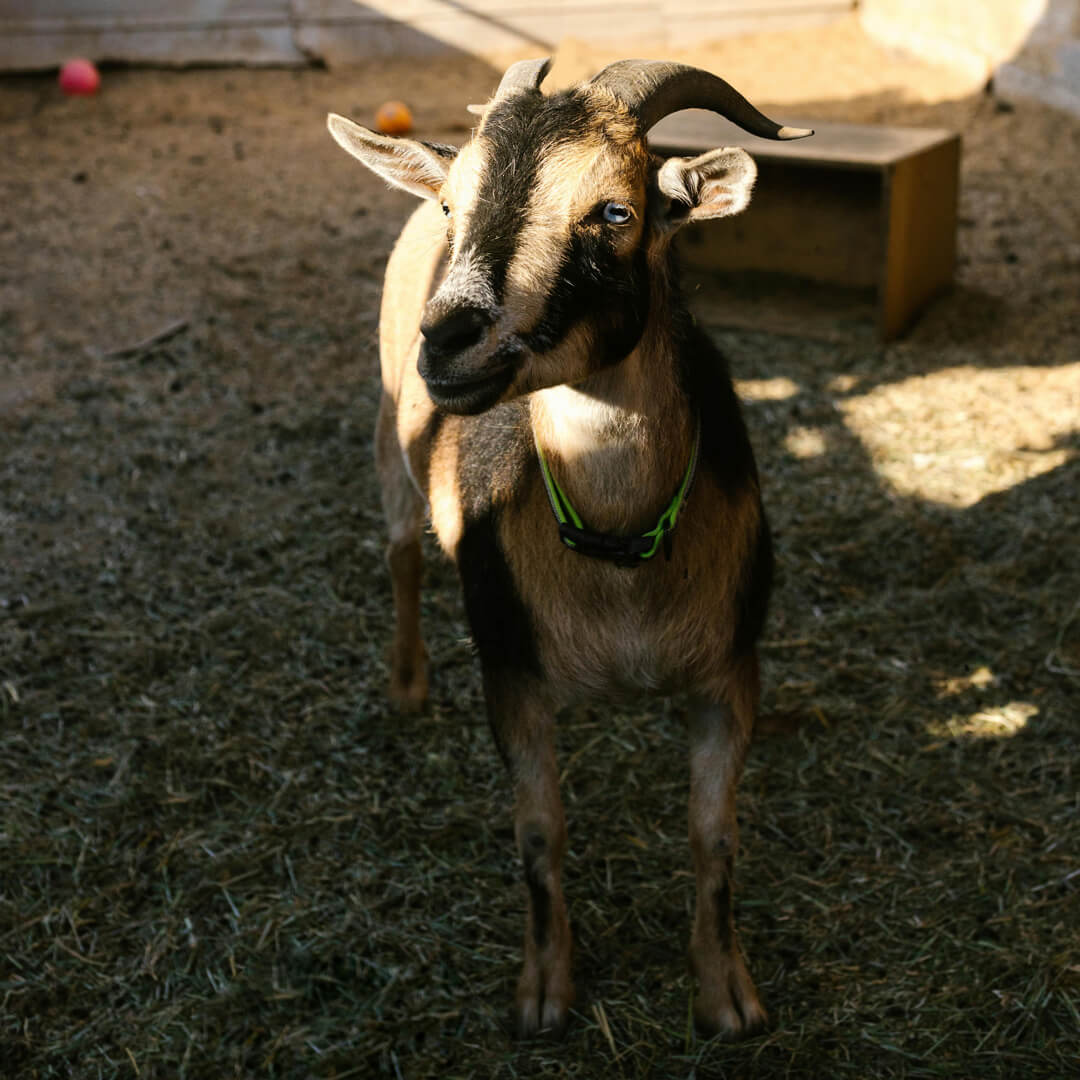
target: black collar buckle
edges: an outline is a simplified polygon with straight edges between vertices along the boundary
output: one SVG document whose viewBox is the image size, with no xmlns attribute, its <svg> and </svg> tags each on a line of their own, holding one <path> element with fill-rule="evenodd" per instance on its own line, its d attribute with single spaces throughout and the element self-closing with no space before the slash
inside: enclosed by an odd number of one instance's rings
<svg viewBox="0 0 1080 1080">
<path fill-rule="evenodd" d="M 578 528 L 568 522 L 562 522 L 558 525 L 560 538 L 566 546 L 578 553 L 611 562 L 623 568 L 633 568 L 642 565 L 644 558 L 654 547 L 654 540 L 645 536 L 622 537 Z M 665 536 L 665 551 L 670 559 L 669 531 Z"/>
</svg>

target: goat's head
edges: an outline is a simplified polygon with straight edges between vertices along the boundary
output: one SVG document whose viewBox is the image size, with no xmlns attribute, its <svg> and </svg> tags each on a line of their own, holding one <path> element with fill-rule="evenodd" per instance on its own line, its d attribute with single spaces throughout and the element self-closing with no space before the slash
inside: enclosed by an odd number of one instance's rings
<svg viewBox="0 0 1080 1080">
<path fill-rule="evenodd" d="M 612 64 L 586 83 L 548 97 L 539 90 L 550 60 L 514 63 L 506 72 L 471 141 L 462 150 L 378 134 L 331 114 L 328 129 L 343 148 L 395 185 L 439 203 L 445 216 L 450 257 L 446 275 L 424 311 L 419 369 L 436 404 L 454 413 L 478 413 L 502 400 L 551 385 L 573 383 L 627 355 L 639 341 L 648 318 L 651 274 L 660 272 L 670 235 L 685 222 L 737 213 L 747 205 L 757 170 L 746 151 L 722 147 L 694 158 L 655 159 L 646 145 L 646 133 L 661 117 L 693 106 L 717 111 L 751 132 L 771 138 L 795 138 L 811 132 L 780 127 L 762 115 L 721 78 L 679 64 L 631 60 Z"/>
</svg>

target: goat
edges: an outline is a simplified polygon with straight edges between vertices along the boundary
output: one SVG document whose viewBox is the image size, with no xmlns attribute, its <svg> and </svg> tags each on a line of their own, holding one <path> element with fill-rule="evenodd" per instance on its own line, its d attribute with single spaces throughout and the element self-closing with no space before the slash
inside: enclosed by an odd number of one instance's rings
<svg viewBox="0 0 1080 1080">
<path fill-rule="evenodd" d="M 681 690 L 691 694 L 689 836 L 697 884 L 689 960 L 698 982 L 695 1019 L 705 1031 L 736 1035 L 757 1030 L 767 1018 L 737 943 L 732 910 L 736 786 L 754 724 L 760 682 L 756 648 L 771 586 L 772 550 L 752 449 L 725 361 L 688 314 L 676 281 L 670 238 L 685 223 L 738 213 L 747 203 L 757 170 L 747 152 L 736 147 L 662 161 L 650 154 L 645 134 L 663 115 L 688 107 L 712 109 L 759 136 L 794 139 L 812 132 L 775 125 L 720 78 L 692 67 L 656 61 L 621 61 L 572 89 L 546 96 L 540 88 L 551 61 L 535 59 L 510 66 L 462 150 L 373 132 L 332 113 L 327 122 L 335 141 L 377 174 L 425 200 L 407 223 L 388 261 L 381 312 L 380 341 L 383 390 L 376 430 L 376 461 L 390 537 L 388 552 L 396 625 L 391 651 L 390 696 L 405 709 L 421 708 L 428 694 L 427 663 L 419 622 L 422 529 L 428 515 L 439 543 L 457 564 L 481 670 L 490 726 L 515 788 L 514 830 L 528 892 L 524 961 L 516 993 L 516 1022 L 521 1036 L 564 1028 L 575 994 L 571 971 L 571 934 L 560 877 L 567 837 L 553 744 L 555 710 L 581 700 Z"/>
</svg>

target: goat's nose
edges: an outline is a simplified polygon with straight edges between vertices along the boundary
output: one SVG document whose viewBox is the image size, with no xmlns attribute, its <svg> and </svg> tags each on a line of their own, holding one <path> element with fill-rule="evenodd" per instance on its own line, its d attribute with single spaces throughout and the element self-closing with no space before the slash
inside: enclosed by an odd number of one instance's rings
<svg viewBox="0 0 1080 1080">
<path fill-rule="evenodd" d="M 478 342 L 484 332 L 495 320 L 487 310 L 477 307 L 464 307 L 455 309 L 449 314 L 437 319 L 426 319 L 421 325 L 421 331 L 426 340 L 428 347 L 443 355 L 450 356 L 464 351 Z"/>
</svg>

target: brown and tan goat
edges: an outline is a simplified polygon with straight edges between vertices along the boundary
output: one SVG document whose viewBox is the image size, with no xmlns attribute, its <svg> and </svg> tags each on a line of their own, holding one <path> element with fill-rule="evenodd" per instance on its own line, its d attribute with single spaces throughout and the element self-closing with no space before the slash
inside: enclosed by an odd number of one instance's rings
<svg viewBox="0 0 1080 1080">
<path fill-rule="evenodd" d="M 697 888 L 689 957 L 700 986 L 694 1011 L 703 1028 L 734 1035 L 759 1028 L 766 1017 L 737 944 L 732 913 L 733 864 L 738 842 L 734 793 L 754 723 L 760 681 L 755 648 L 768 598 L 773 558 L 752 451 L 725 362 L 686 312 L 673 272 L 670 238 L 685 222 L 737 213 L 747 204 L 756 168 L 742 149 L 721 148 L 692 159 L 657 160 L 649 151 L 645 134 L 660 117 L 683 107 L 711 108 L 758 135 L 790 139 L 810 132 L 779 128 L 716 76 L 677 64 L 620 61 L 576 88 L 546 96 L 539 90 L 549 62 L 528 60 L 510 67 L 463 149 L 380 135 L 331 115 L 329 129 L 341 146 L 388 181 L 426 199 L 408 222 L 388 262 L 381 316 L 382 399 L 376 437 L 396 616 L 390 694 L 403 707 L 420 707 L 427 695 L 426 655 L 419 627 L 420 535 L 428 516 L 441 545 L 457 564 L 481 666 L 489 720 L 515 789 L 514 824 L 528 895 L 524 964 L 515 999 L 520 1033 L 563 1027 L 573 1000 L 570 928 L 560 878 L 567 837 L 552 739 L 557 708 L 580 700 L 683 691 L 691 697 L 689 831 Z"/>
</svg>

